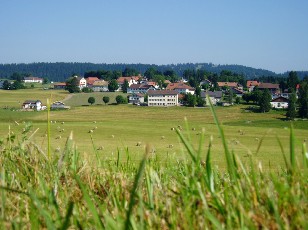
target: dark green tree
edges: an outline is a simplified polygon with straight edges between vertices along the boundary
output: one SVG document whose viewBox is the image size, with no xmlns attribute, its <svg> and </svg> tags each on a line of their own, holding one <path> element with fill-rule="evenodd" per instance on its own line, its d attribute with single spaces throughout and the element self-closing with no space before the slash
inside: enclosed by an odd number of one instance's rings
<svg viewBox="0 0 308 230">
<path fill-rule="evenodd" d="M 198 107 L 204 107 L 206 103 L 206 102 L 202 97 L 198 96 L 196 99 L 196 103 Z"/>
<path fill-rule="evenodd" d="M 248 104 L 251 99 L 251 93 L 245 93 L 244 95 L 243 93 L 242 99 Z"/>
<path fill-rule="evenodd" d="M 44 77 L 43 80 L 42 84 L 48 84 L 49 82 L 48 78 Z"/>
<path fill-rule="evenodd" d="M 294 90 L 294 91 L 296 90 L 296 86 L 299 82 L 298 75 L 297 77 L 297 73 L 296 71 L 293 71 L 289 72 L 289 74 L 287 80 L 287 86 L 289 90 L 289 91 Z"/>
<path fill-rule="evenodd" d="M 92 105 L 95 103 L 95 98 L 93 97 L 89 97 L 88 99 L 88 103 Z"/>
<path fill-rule="evenodd" d="M 127 80 L 125 78 L 123 85 L 122 84 L 122 89 L 123 93 L 127 93 L 128 87 L 129 89 L 129 84 Z"/>
<path fill-rule="evenodd" d="M 114 79 L 113 79 L 109 82 L 108 86 L 108 90 L 111 92 L 116 92 L 114 91 L 118 90 L 119 86 L 116 80 Z"/>
<path fill-rule="evenodd" d="M 288 106 L 287 110 L 286 117 L 291 120 L 295 120 L 294 119 L 296 116 L 296 101 L 297 103 L 296 94 L 294 91 L 290 94 L 289 99 Z"/>
<path fill-rule="evenodd" d="M 110 101 L 110 98 L 108 96 L 104 96 L 103 99 L 103 103 L 104 101 L 105 105 Z"/>
<path fill-rule="evenodd" d="M 196 96 L 189 93 L 187 93 L 186 96 L 187 106 L 192 107 L 194 107 L 196 105 L 197 101 L 197 100 Z"/>
<path fill-rule="evenodd" d="M 78 93 L 80 92 L 79 83 L 79 79 L 78 81 L 77 77 L 73 76 L 74 77 L 70 77 L 66 82 L 66 86 L 65 89 L 67 90 L 71 93 Z"/>
<path fill-rule="evenodd" d="M 228 96 L 228 102 L 229 104 L 233 104 L 233 95 L 234 97 L 233 91 L 230 87 L 228 90 L 229 95 Z"/>
<path fill-rule="evenodd" d="M 201 95 L 201 87 L 199 86 L 197 86 L 195 90 L 195 93 L 197 97 L 200 97 Z"/>
<path fill-rule="evenodd" d="M 24 89 L 25 88 L 24 84 L 20 81 L 17 80 L 15 81 L 14 82 L 12 85 L 11 89 L 16 90 L 20 89 Z"/>
<path fill-rule="evenodd" d="M 133 68 L 126 67 L 124 71 L 122 72 L 122 76 L 126 77 L 133 76 L 137 76 L 139 74 L 137 70 Z"/>
<path fill-rule="evenodd" d="M 12 87 L 11 83 L 7 80 L 6 79 L 3 83 L 3 89 L 6 90 L 11 90 L 12 88 Z"/>
<path fill-rule="evenodd" d="M 299 109 L 299 116 L 302 118 L 308 118 L 308 83 L 306 82 L 302 82 L 299 89 L 299 95 L 298 99 Z"/>
<path fill-rule="evenodd" d="M 82 92 L 86 93 L 90 93 L 94 91 L 90 88 L 86 87 L 84 87 L 83 89 L 82 87 Z"/>
<path fill-rule="evenodd" d="M 262 91 L 259 90 L 258 89 L 254 90 L 251 94 L 251 101 L 252 101 L 256 104 L 258 104 L 261 99 L 262 95 Z"/>
<path fill-rule="evenodd" d="M 127 99 L 121 95 L 117 95 L 119 96 L 116 96 L 116 100 L 117 104 L 127 104 Z"/>
<path fill-rule="evenodd" d="M 269 90 L 267 89 L 263 91 L 261 97 L 259 101 L 259 106 L 260 112 L 264 112 L 262 113 L 269 112 L 271 108 L 270 100 L 271 102 L 271 95 Z"/>
</svg>

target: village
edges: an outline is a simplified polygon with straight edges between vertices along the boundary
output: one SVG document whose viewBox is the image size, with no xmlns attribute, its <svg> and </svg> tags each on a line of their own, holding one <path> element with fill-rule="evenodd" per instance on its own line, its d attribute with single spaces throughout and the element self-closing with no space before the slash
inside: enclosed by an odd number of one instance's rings
<svg viewBox="0 0 308 230">
<path fill-rule="evenodd" d="M 214 83 L 207 79 L 200 82 L 196 88 L 190 86 L 187 79 L 182 78 L 181 80 L 174 82 L 167 80 L 163 82 L 164 87 L 160 87 L 157 82 L 140 75 L 136 76 L 119 77 L 116 81 L 116 85 L 114 89 L 110 89 L 108 81 L 94 77 L 86 77 L 73 76 L 80 92 L 107 92 L 111 91 L 127 93 L 127 103 L 146 106 L 158 106 L 162 107 L 186 105 L 191 106 L 197 106 L 202 107 L 210 104 L 206 102 L 208 96 L 212 105 L 229 106 L 242 101 L 246 100 L 245 96 L 257 90 L 260 91 L 268 90 L 271 96 L 270 106 L 275 109 L 287 109 L 288 105 L 290 92 L 280 89 L 279 84 L 270 83 L 253 80 L 247 80 L 244 86 L 237 82 L 216 82 L 216 90 L 214 90 Z M 46 105 L 43 105 L 41 99 L 26 99 L 22 104 L 22 109 L 27 110 L 34 110 L 38 111 L 46 109 Z M 56 101 L 51 104 L 51 109 L 68 109 L 71 108 L 60 101 Z M 23 83 L 43 83 L 43 78 L 33 77 L 24 77 Z M 68 82 L 57 82 L 52 84 L 52 88 L 56 90 L 66 90 Z M 200 98 L 201 103 L 191 102 L 187 101 L 187 97 L 192 96 Z M 299 84 L 296 84 L 296 90 L 298 93 Z M 0 81 L 0 89 L 3 85 L 3 81 Z M 46 90 L 49 88 L 43 88 Z"/>
</svg>

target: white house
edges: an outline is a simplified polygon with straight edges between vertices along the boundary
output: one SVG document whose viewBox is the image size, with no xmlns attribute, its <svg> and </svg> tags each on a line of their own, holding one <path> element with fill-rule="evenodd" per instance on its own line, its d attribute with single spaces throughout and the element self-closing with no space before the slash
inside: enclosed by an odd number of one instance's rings
<svg viewBox="0 0 308 230">
<path fill-rule="evenodd" d="M 77 78 L 79 82 L 79 86 L 80 90 L 81 90 L 86 87 L 87 87 L 87 82 L 85 78 L 83 77 L 74 76 L 76 77 L 77 77 Z"/>
<path fill-rule="evenodd" d="M 25 77 L 24 80 L 25 83 L 43 83 L 43 79 L 42 78 L 34 77 Z"/>
<path fill-rule="evenodd" d="M 183 94 L 189 93 L 193 95 L 195 92 L 195 88 L 192 87 L 183 83 L 184 82 L 179 82 L 175 83 L 169 83 L 166 88 L 166 90 L 174 90 L 178 92 L 179 93 L 185 93 Z"/>
<path fill-rule="evenodd" d="M 146 95 L 138 93 L 135 94 L 136 93 L 129 95 L 129 103 L 137 104 L 140 103 L 144 103 L 144 96 Z"/>
<path fill-rule="evenodd" d="M 148 93 L 148 106 L 177 106 L 178 104 L 178 92 L 174 90 L 149 90 Z"/>
<path fill-rule="evenodd" d="M 278 97 L 274 99 L 270 102 L 272 107 L 275 108 L 280 109 L 284 109 L 288 108 L 288 99 L 284 97 L 280 96 L 281 97 Z"/>
<path fill-rule="evenodd" d="M 39 100 L 27 100 L 22 104 L 22 108 L 26 110 L 34 110 L 38 111 L 46 109 L 46 106 L 42 106 L 42 102 Z"/>
</svg>

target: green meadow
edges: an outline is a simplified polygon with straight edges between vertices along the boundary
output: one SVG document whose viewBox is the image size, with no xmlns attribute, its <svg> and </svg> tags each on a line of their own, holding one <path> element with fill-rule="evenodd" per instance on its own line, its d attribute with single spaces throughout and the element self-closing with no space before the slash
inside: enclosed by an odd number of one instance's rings
<svg viewBox="0 0 308 230">
<path fill-rule="evenodd" d="M 65 91 L 45 90 L 36 88 L 11 92 L 0 90 L 0 229 L 124 229 L 304 229 L 308 229 L 307 218 L 308 207 L 307 198 L 308 191 L 307 180 L 308 160 L 306 142 L 308 136 L 307 121 L 299 120 L 293 122 L 293 130 L 290 122 L 284 120 L 284 111 L 273 111 L 265 114 L 251 113 L 244 104 L 230 107 L 202 108 L 173 107 L 167 108 L 156 108 L 127 105 L 115 105 L 114 99 L 117 93 L 77 94 L 68 95 Z M 31 112 L 20 111 L 21 103 L 27 99 L 39 99 L 45 104 L 48 98 L 52 101 L 61 100 L 72 106 L 70 110 Z M 100 101 L 103 96 L 111 96 L 110 104 L 105 105 Z M 90 106 L 87 102 L 88 97 L 94 95 L 97 103 Z"/>
<path fill-rule="evenodd" d="M 53 152 L 59 151 L 65 143 L 68 136 L 72 133 L 78 149 L 82 154 L 94 160 L 97 153 L 103 158 L 113 158 L 119 153 L 125 160 L 127 150 L 133 155 L 133 159 L 139 160 L 145 151 L 145 145 L 150 145 L 152 150 L 162 162 L 171 155 L 180 160 L 185 159 L 187 155 L 178 137 L 173 129 L 180 128 L 193 144 L 196 149 L 199 145 L 200 135 L 203 129 L 205 136 L 204 149 L 206 149 L 210 139 L 213 138 L 213 164 L 224 168 L 225 162 L 222 156 L 223 148 L 210 108 L 196 108 L 178 107 L 156 108 L 128 105 L 115 105 L 115 97 L 121 92 L 109 93 L 91 93 L 69 94 L 65 91 L 60 90 L 44 90 L 38 88 L 13 91 L 0 91 L 0 137 L 6 137 L 9 128 L 16 134 L 21 133 L 26 123 L 32 123 L 32 133 L 31 140 L 36 143 L 45 151 L 47 147 L 47 112 L 26 112 L 18 110 L 25 99 L 40 99 L 45 105 L 48 97 L 51 102 L 61 100 L 72 109 L 65 111 L 50 111 L 51 148 Z M 266 114 L 249 112 L 246 105 L 238 105 L 230 107 L 215 107 L 219 121 L 222 123 L 230 149 L 245 161 L 249 154 L 253 154 L 261 161 L 265 168 L 278 169 L 283 163 L 279 141 L 285 151 L 289 149 L 290 122 L 284 120 L 284 111 L 272 111 Z M 302 144 L 308 139 L 308 121 L 297 120 L 293 122 L 297 148 L 296 152 L 300 153 Z M 90 96 L 95 97 L 96 101 L 94 105 L 89 105 L 87 101 Z M 110 102 L 105 106 L 102 100 L 103 96 L 110 96 Z"/>
</svg>

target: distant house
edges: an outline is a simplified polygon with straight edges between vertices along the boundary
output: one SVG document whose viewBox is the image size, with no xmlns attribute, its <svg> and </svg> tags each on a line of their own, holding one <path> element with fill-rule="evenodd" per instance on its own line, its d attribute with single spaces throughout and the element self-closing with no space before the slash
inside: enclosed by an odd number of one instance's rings
<svg viewBox="0 0 308 230">
<path fill-rule="evenodd" d="M 93 82 L 92 87 L 91 87 L 94 92 L 107 92 L 108 90 L 108 81 L 102 80 L 97 80 Z"/>
<path fill-rule="evenodd" d="M 25 110 L 34 110 L 38 111 L 46 109 L 46 106 L 42 106 L 42 102 L 39 100 L 27 100 L 22 104 L 22 108 Z"/>
<path fill-rule="evenodd" d="M 177 106 L 178 104 L 178 92 L 174 90 L 149 90 L 148 93 L 148 106 L 161 106 L 159 107 L 168 106 Z"/>
<path fill-rule="evenodd" d="M 234 94 L 239 97 L 242 97 L 244 93 L 244 91 L 238 88 L 231 88 L 231 89 L 233 93 Z"/>
<path fill-rule="evenodd" d="M 95 81 L 101 80 L 99 78 L 95 77 L 88 77 L 87 79 L 86 77 L 87 87 L 92 88 L 93 85 Z"/>
<path fill-rule="evenodd" d="M 206 79 L 200 82 L 200 86 L 205 86 L 209 87 L 212 86 L 212 82 L 210 80 Z"/>
<path fill-rule="evenodd" d="M 246 83 L 247 88 L 249 92 L 252 92 L 254 88 L 254 87 L 259 86 L 260 83 L 258 81 L 254 81 L 248 80 Z"/>
<path fill-rule="evenodd" d="M 74 76 L 78 79 L 79 83 L 79 86 L 80 90 L 81 90 L 86 87 L 87 87 L 87 82 L 85 78 L 83 77 Z"/>
<path fill-rule="evenodd" d="M 280 92 L 279 84 L 265 83 L 260 83 L 258 87 L 259 90 L 263 90 L 267 89 L 269 90 L 271 94 L 279 94 Z"/>
<path fill-rule="evenodd" d="M 34 77 L 25 77 L 24 80 L 25 83 L 43 83 L 43 79 L 42 78 Z"/>
<path fill-rule="evenodd" d="M 122 89 L 123 83 L 124 85 L 125 80 L 127 81 L 129 86 L 131 86 L 133 84 L 138 84 L 140 79 L 141 79 L 141 76 L 132 76 L 128 77 L 119 77 L 117 80 L 117 84 L 118 82 L 119 87 L 118 91 L 121 91 Z"/>
<path fill-rule="evenodd" d="M 212 105 L 216 105 L 219 102 L 221 102 L 223 96 L 223 92 L 221 91 L 202 91 L 201 94 L 201 98 L 205 100 L 206 100 L 206 95 L 208 95 L 210 100 L 211 100 Z"/>
<path fill-rule="evenodd" d="M 280 96 L 281 97 L 278 97 L 274 99 L 270 102 L 272 107 L 275 108 L 280 109 L 284 109 L 288 108 L 288 99 L 284 97 Z"/>
<path fill-rule="evenodd" d="M 143 94 L 138 93 L 134 93 L 134 94 L 129 95 L 129 103 L 137 104 L 144 103 L 144 99 L 145 95 Z"/>
<path fill-rule="evenodd" d="M 50 109 L 54 110 L 57 109 L 70 109 L 70 106 L 65 106 L 65 104 L 64 103 L 60 101 L 55 101 L 57 102 L 52 103 L 50 107 Z"/>
<path fill-rule="evenodd" d="M 140 93 L 144 94 L 147 93 L 148 90 L 153 90 L 157 89 L 152 85 L 144 84 L 133 84 L 129 86 L 127 90 L 127 93 Z"/>
<path fill-rule="evenodd" d="M 65 89 L 66 87 L 66 83 L 64 82 L 60 82 L 58 83 L 54 83 L 54 87 L 53 85 L 54 89 Z"/>
<path fill-rule="evenodd" d="M 174 90 L 178 92 L 179 93 L 185 93 L 183 94 L 189 93 L 193 95 L 195 92 L 195 88 L 192 87 L 182 82 L 178 82 L 176 83 L 169 83 L 166 88 L 166 90 Z"/>
</svg>

